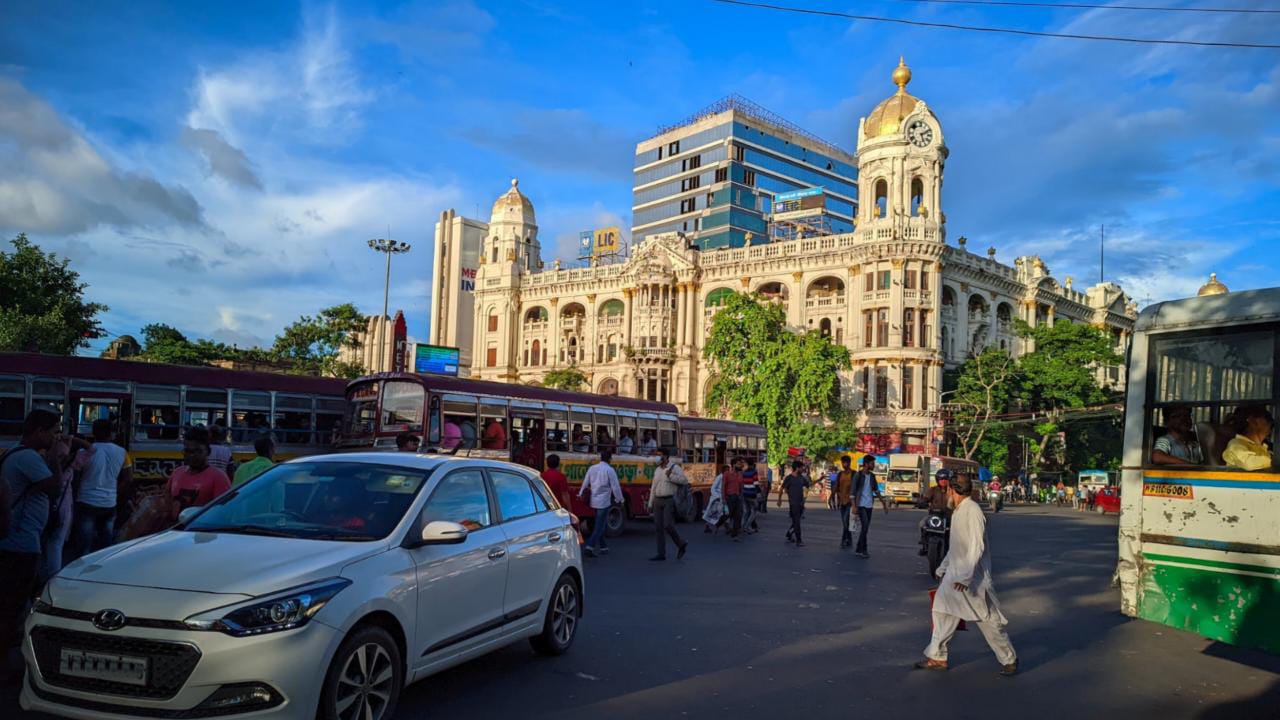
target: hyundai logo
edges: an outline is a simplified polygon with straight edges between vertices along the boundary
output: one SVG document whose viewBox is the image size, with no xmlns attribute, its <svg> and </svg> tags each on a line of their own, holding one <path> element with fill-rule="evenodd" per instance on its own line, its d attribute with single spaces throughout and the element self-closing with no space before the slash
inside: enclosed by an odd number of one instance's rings
<svg viewBox="0 0 1280 720">
<path fill-rule="evenodd" d="M 98 629 L 109 632 L 121 629 L 127 624 L 127 618 L 122 611 L 112 609 L 107 609 L 97 612 L 93 618 L 93 625 Z"/>
</svg>

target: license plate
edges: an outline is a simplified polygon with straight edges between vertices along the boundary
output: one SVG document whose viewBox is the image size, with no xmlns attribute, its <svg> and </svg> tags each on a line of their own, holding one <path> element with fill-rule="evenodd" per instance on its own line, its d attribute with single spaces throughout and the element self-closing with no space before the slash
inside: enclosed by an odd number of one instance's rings
<svg viewBox="0 0 1280 720">
<path fill-rule="evenodd" d="M 148 662 L 147 658 L 142 658 L 84 651 L 63 648 L 60 652 L 59 673 L 65 676 L 94 679 L 139 686 L 143 686 L 147 684 Z"/>
</svg>

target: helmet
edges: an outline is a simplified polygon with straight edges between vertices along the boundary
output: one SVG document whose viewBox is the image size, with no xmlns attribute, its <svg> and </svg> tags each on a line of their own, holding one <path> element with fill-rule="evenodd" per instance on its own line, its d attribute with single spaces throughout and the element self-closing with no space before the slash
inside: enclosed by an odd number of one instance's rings
<svg viewBox="0 0 1280 720">
<path fill-rule="evenodd" d="M 945 481 L 950 482 L 954 480 L 954 473 L 948 469 L 942 469 L 936 472 L 935 479 L 938 481 Z"/>
</svg>

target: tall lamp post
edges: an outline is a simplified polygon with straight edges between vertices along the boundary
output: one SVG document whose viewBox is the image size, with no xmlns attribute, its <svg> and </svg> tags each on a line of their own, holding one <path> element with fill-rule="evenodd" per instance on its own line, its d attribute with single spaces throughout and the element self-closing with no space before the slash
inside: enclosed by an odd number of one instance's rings
<svg viewBox="0 0 1280 720">
<path fill-rule="evenodd" d="M 411 245 L 405 242 L 381 238 L 376 238 L 368 241 L 368 248 L 386 254 L 386 270 L 384 286 L 384 307 L 380 322 L 383 333 L 382 342 L 380 342 L 378 360 L 380 371 L 385 365 L 385 356 L 387 328 L 385 324 L 388 320 L 389 286 L 390 279 L 391 259 L 393 254 L 406 253 L 411 250 Z"/>
</svg>

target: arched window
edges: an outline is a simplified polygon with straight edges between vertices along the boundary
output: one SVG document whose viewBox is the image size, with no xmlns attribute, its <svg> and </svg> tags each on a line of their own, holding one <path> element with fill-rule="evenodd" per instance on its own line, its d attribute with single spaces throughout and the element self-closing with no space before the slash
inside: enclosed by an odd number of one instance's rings
<svg viewBox="0 0 1280 720">
<path fill-rule="evenodd" d="M 819 324 L 819 331 L 822 337 L 831 337 L 832 331 L 832 323 L 830 318 L 823 318 Z"/>
<path fill-rule="evenodd" d="M 888 184 L 883 178 L 876 181 L 874 188 L 874 197 L 875 217 L 882 218 L 887 216 L 887 206 Z"/>
<path fill-rule="evenodd" d="M 535 339 L 531 345 L 531 364 L 535 366 L 540 365 L 541 353 L 541 346 L 540 341 Z"/>
<path fill-rule="evenodd" d="M 528 310 L 525 315 L 524 321 L 526 324 L 546 322 L 548 319 L 548 312 L 544 307 L 536 306 Z"/>
<path fill-rule="evenodd" d="M 498 238 L 495 237 L 493 240 L 492 253 L 492 262 L 497 264 L 499 251 L 498 244 Z"/>
<path fill-rule="evenodd" d="M 924 188 L 922 178 L 916 177 L 911 180 L 910 195 L 911 216 L 919 216 L 919 211 L 923 203 L 923 198 Z"/>
<path fill-rule="evenodd" d="M 714 307 L 723 304 L 729 296 L 735 292 L 730 288 L 719 288 L 711 291 L 707 296 L 704 304 L 708 307 Z"/>
<path fill-rule="evenodd" d="M 618 380 L 611 378 L 607 378 L 601 382 L 599 389 L 599 394 L 606 396 L 618 396 Z"/>
<path fill-rule="evenodd" d="M 487 322 L 487 331 L 491 333 L 498 331 L 498 316 L 495 310 L 491 309 L 488 315 Z"/>
</svg>

